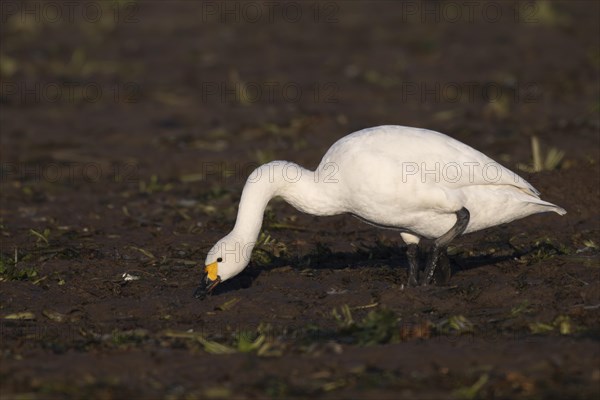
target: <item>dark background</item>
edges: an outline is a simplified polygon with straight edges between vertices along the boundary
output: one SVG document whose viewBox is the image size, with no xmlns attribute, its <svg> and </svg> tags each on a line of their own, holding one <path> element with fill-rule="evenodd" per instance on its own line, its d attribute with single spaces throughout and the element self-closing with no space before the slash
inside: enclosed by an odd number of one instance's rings
<svg viewBox="0 0 600 400">
<path fill-rule="evenodd" d="M 124 396 L 185 398 L 340 397 L 396 398 L 401 397 L 593 397 L 599 394 L 598 346 L 600 290 L 598 262 L 600 6 L 596 1 L 538 2 L 496 1 L 327 1 L 323 2 L 103 1 L 77 2 L 3 1 L 0 7 L 1 302 L 1 392 L 3 396 L 120 398 Z M 191 297 L 207 250 L 232 228 L 243 182 L 256 165 L 275 159 L 291 160 L 313 169 L 332 142 L 355 130 L 382 124 L 417 126 L 441 131 L 474 147 L 524 176 L 549 200 L 567 209 L 567 216 L 541 215 L 464 237 L 450 251 L 455 274 L 447 287 L 404 289 L 407 274 L 403 244 L 396 233 L 374 229 L 349 217 L 317 218 L 301 214 L 277 199 L 268 206 L 261 243 L 249 268 L 203 303 Z M 240 351 L 240 332 L 266 336 L 269 349 Z M 338 322 L 330 311 L 349 305 L 355 324 Z M 534 169 L 531 138 L 539 140 L 542 158 L 555 157 Z M 216 354 L 204 338 L 238 349 L 231 355 Z M 125 282 L 125 272 L 140 279 Z"/>
</svg>

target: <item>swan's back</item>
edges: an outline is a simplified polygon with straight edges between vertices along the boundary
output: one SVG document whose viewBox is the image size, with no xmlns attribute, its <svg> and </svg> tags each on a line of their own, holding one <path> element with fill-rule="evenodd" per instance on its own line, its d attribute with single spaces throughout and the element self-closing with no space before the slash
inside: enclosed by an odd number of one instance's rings
<svg viewBox="0 0 600 400">
<path fill-rule="evenodd" d="M 416 178 L 451 188 L 476 185 L 507 185 L 514 186 L 531 195 L 538 197 L 539 193 L 533 186 L 516 174 L 482 153 L 459 141 L 441 133 L 425 129 L 401 126 L 388 125 L 365 129 L 348 135 L 334 143 L 324 157 L 322 163 L 337 163 L 341 169 L 343 165 L 379 160 L 376 164 L 382 166 L 388 164 L 397 171 L 391 174 L 380 166 L 378 173 L 386 173 L 391 176 L 399 172 L 402 179 Z"/>
</svg>

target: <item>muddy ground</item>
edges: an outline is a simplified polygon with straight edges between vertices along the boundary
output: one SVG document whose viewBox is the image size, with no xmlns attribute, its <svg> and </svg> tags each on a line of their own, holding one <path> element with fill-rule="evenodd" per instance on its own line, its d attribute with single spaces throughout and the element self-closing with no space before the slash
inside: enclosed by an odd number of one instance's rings
<svg viewBox="0 0 600 400">
<path fill-rule="evenodd" d="M 1 31 L 1 136 L 0 393 L 3 399 L 72 398 L 461 398 L 596 398 L 600 393 L 599 158 L 599 2 L 471 2 L 469 6 L 448 2 L 246 2 L 192 2 L 90 2 L 86 5 L 3 2 Z M 382 124 L 412 125 L 439 130 L 473 146 L 520 173 L 541 191 L 543 198 L 566 208 L 568 215 L 543 214 L 460 238 L 449 250 L 453 276 L 446 286 L 408 289 L 405 247 L 397 233 L 370 227 L 349 216 L 319 218 L 301 214 L 280 200 L 269 204 L 259 246 L 248 269 L 203 301 L 192 297 L 207 250 L 232 228 L 243 183 L 254 166 L 273 159 L 291 160 L 313 169 L 326 149 L 341 136 L 361 128 Z M 530 141 L 537 136 L 545 159 L 534 172 Z"/>
</svg>

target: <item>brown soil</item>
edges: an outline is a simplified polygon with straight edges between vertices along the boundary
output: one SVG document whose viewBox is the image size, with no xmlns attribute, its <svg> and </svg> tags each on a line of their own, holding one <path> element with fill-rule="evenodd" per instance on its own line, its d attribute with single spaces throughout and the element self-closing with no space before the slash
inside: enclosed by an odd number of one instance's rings
<svg viewBox="0 0 600 400">
<path fill-rule="evenodd" d="M 217 2 L 98 2 L 105 13 L 94 23 L 76 7 L 73 20 L 49 21 L 50 10 L 38 7 L 29 18 L 18 1 L 4 11 L 1 29 L 1 169 L 0 393 L 3 398 L 427 398 L 596 398 L 600 395 L 599 154 L 599 2 L 476 3 L 472 24 L 464 7 L 458 21 L 446 2 L 378 2 L 278 3 L 270 18 L 263 3 L 249 2 L 263 12 L 259 21 L 243 3 L 234 3 L 228 14 Z M 566 208 L 568 215 L 544 214 L 462 237 L 449 249 L 453 275 L 447 286 L 408 289 L 405 248 L 397 233 L 370 227 L 349 216 L 319 218 L 301 214 L 282 201 L 273 201 L 266 211 L 263 240 L 249 267 L 202 302 L 192 297 L 207 249 L 232 228 L 243 183 L 254 165 L 273 159 L 288 159 L 314 169 L 326 149 L 341 136 L 361 128 L 381 124 L 421 126 L 445 132 L 515 169 L 531 163 L 530 136 L 539 137 L 545 154 L 553 147 L 566 153 L 561 162 L 540 173 L 521 172 L 547 199 Z M 503 12 L 497 23 L 482 17 L 482 9 L 490 4 Z M 490 102 L 483 88 L 495 87 L 503 95 Z M 440 21 L 420 7 L 424 4 L 440 13 Z M 299 6 L 304 12 L 299 19 L 286 4 Z M 463 96 L 457 102 L 448 90 L 458 87 Z M 100 89 L 102 97 L 84 90 Z M 126 282 L 125 273 L 140 278 Z"/>
</svg>

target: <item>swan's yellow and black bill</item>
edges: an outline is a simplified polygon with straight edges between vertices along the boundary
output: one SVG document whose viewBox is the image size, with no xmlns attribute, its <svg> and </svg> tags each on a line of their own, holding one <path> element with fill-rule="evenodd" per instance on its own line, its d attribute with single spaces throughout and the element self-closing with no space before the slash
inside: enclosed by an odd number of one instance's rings
<svg viewBox="0 0 600 400">
<path fill-rule="evenodd" d="M 218 274 L 218 262 L 214 262 L 204 267 L 204 274 L 197 289 L 196 289 L 194 293 L 194 297 L 201 299 L 203 299 L 214 290 L 214 288 L 222 281 Z"/>
<path fill-rule="evenodd" d="M 216 261 L 206 266 L 204 272 L 206 273 L 208 278 L 212 281 L 214 281 L 218 279 L 218 264 Z"/>
</svg>

